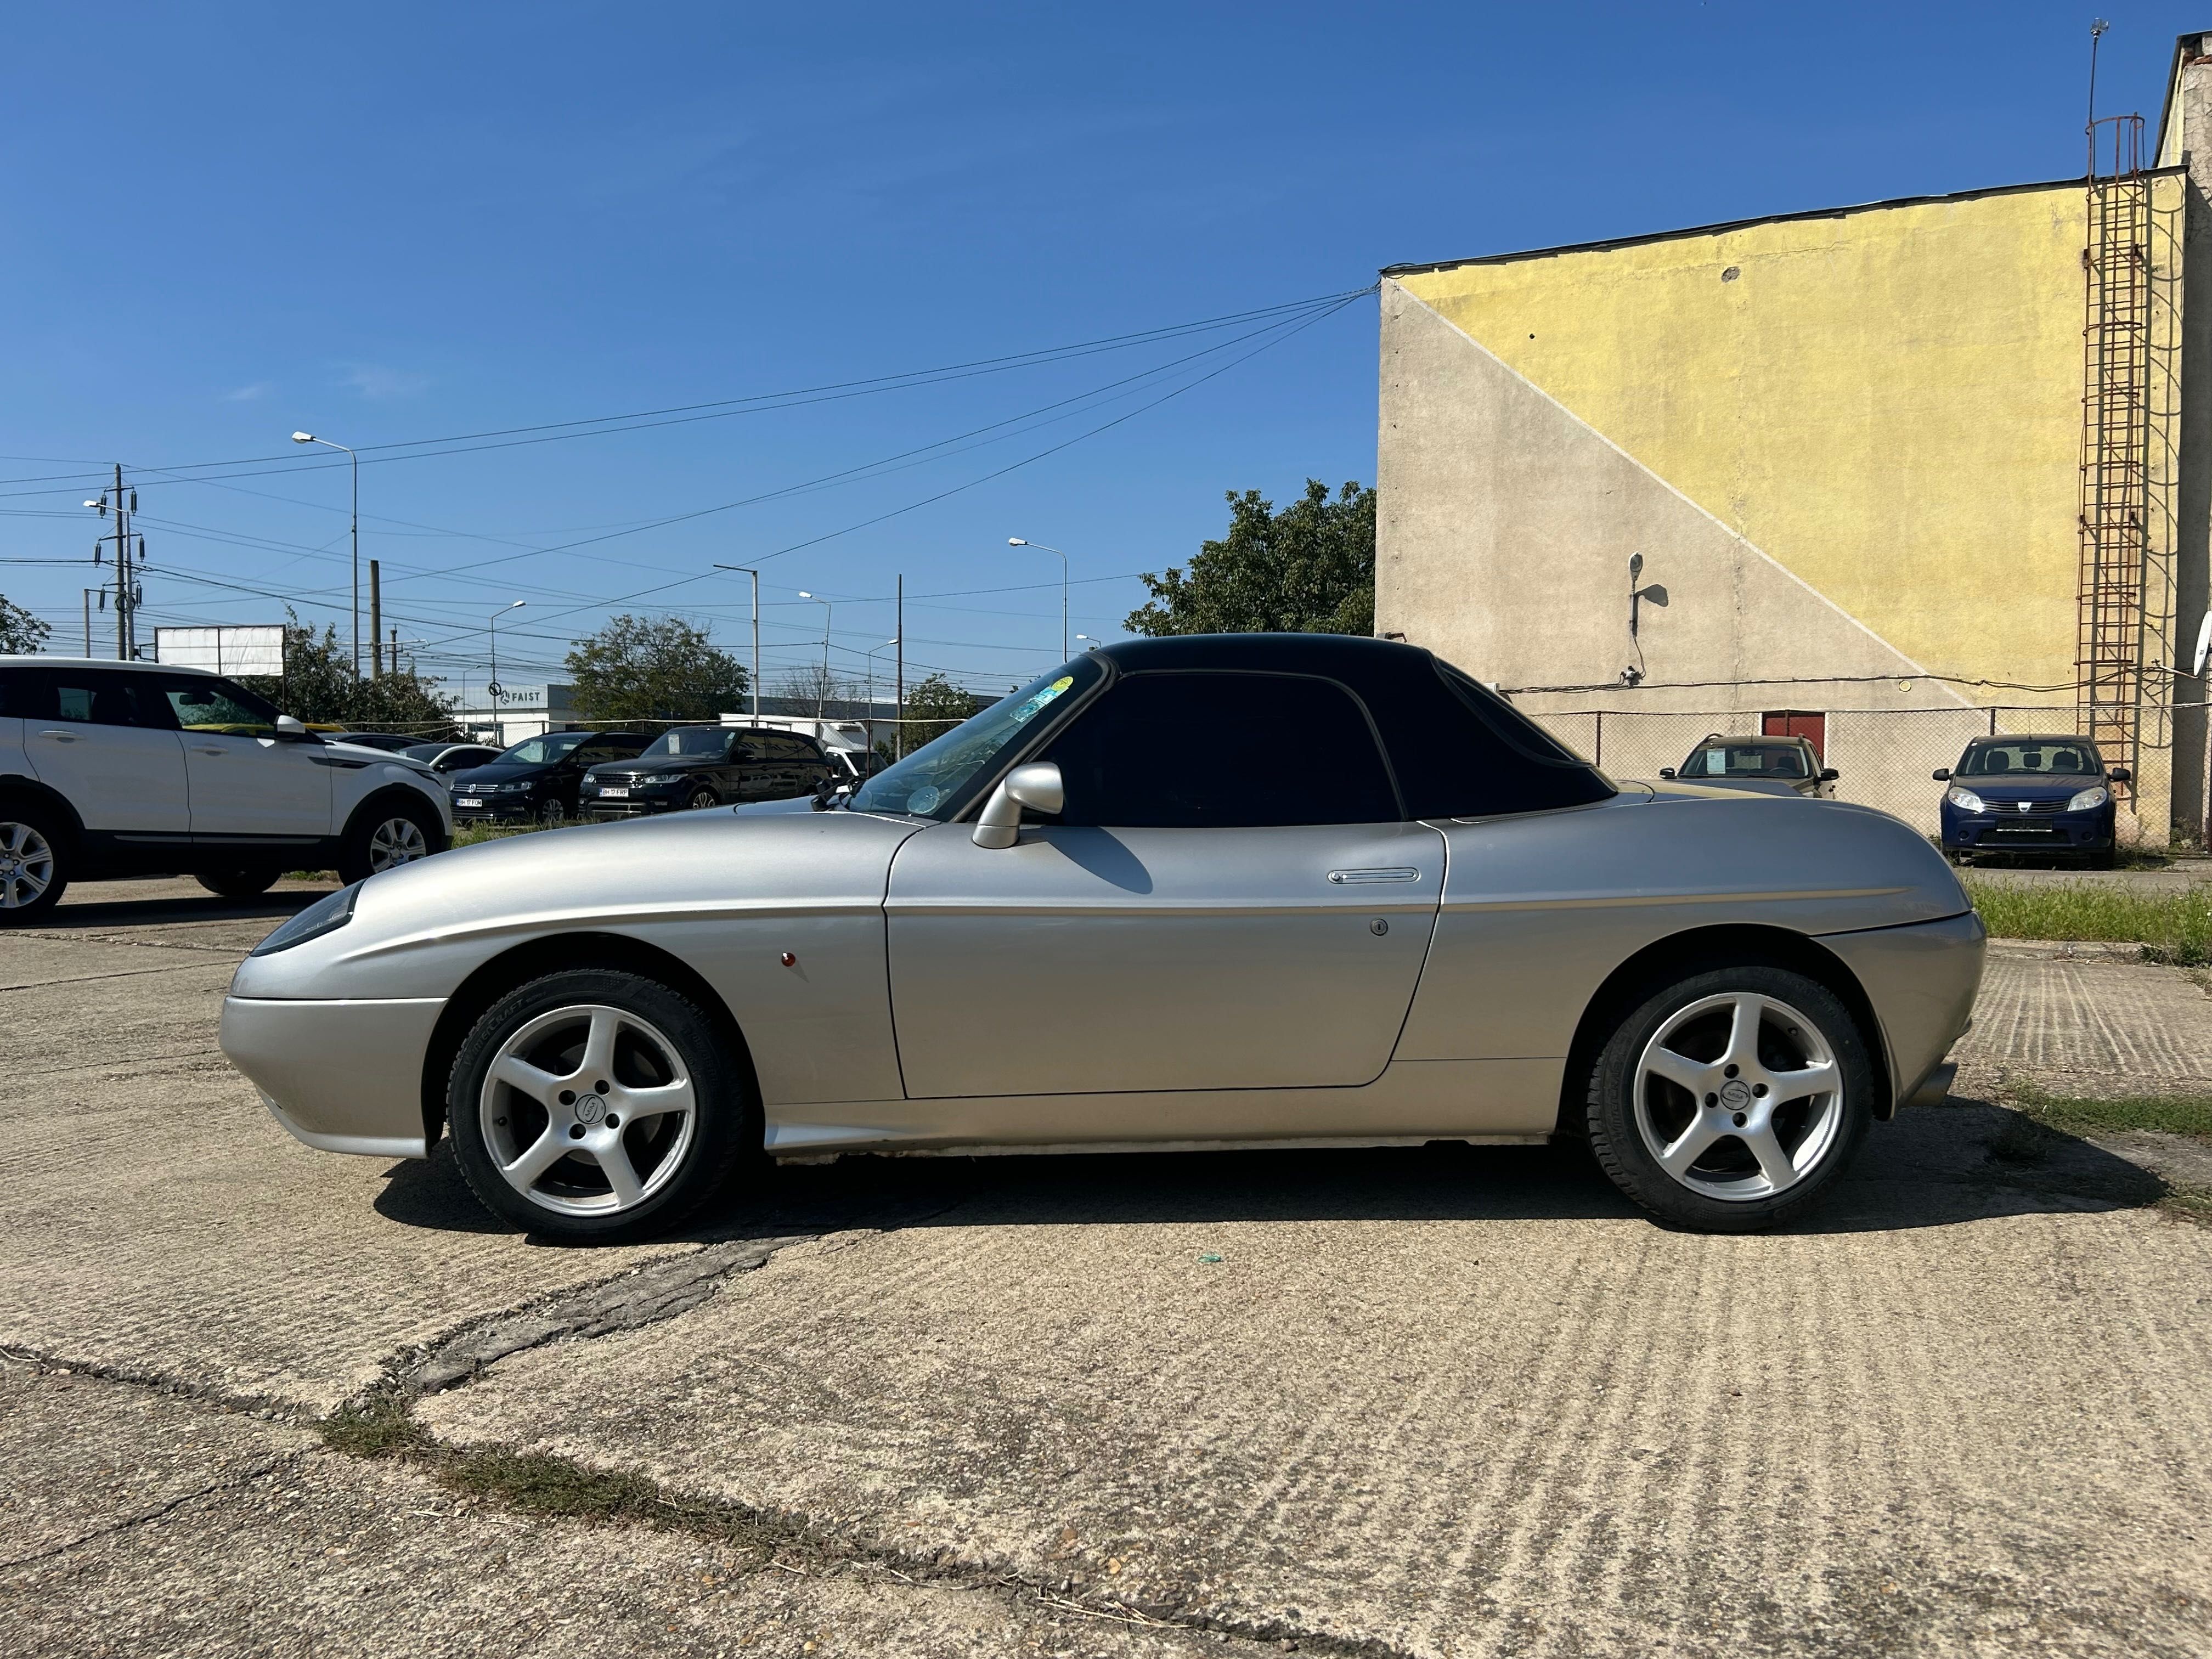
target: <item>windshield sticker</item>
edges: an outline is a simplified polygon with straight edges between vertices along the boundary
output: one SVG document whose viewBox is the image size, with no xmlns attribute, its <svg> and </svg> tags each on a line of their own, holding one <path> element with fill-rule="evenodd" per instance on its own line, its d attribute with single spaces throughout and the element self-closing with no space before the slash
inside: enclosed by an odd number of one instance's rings
<svg viewBox="0 0 2212 1659">
<path fill-rule="evenodd" d="M 1016 709 L 1011 717 L 1013 724 L 1018 725 L 1025 722 L 1073 686 L 1073 676 L 1062 676 L 1036 693 Z"/>
<path fill-rule="evenodd" d="M 917 813 L 927 813 L 937 805 L 940 798 L 940 791 L 933 787 L 926 785 L 914 791 L 908 799 L 907 810 Z"/>
</svg>

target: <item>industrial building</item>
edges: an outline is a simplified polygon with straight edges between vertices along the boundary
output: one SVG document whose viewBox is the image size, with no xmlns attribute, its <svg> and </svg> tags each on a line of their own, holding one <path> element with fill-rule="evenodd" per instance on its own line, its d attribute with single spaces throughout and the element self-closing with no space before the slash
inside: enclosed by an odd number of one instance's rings
<svg viewBox="0 0 2212 1659">
<path fill-rule="evenodd" d="M 1931 771 L 1978 732 L 2080 730 L 2136 774 L 2121 833 L 2153 844 L 2203 839 L 2206 809 L 2204 680 L 2189 672 L 2207 601 L 2212 468 L 2212 34 L 2180 40 L 2162 112 L 2149 133 L 2134 115 L 2094 122 L 2086 177 L 1814 211 L 1565 247 L 1389 267 L 1382 281 L 1376 630 L 1430 647 L 1495 683 L 1617 774 L 1650 776 L 1711 730 L 1803 732 L 1844 775 L 1839 792 L 1934 823 Z"/>
</svg>

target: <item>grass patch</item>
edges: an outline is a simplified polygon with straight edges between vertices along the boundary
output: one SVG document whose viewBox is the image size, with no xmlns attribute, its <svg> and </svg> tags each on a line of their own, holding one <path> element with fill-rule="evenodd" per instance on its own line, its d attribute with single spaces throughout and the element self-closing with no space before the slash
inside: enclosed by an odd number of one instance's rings
<svg viewBox="0 0 2212 1659">
<path fill-rule="evenodd" d="M 2002 884 L 1979 880 L 1962 871 L 1961 880 L 1976 910 L 1992 937 L 2069 941 L 2101 941 L 2142 945 L 2149 959 L 2185 966 L 2212 964 L 2212 882 L 2178 892 L 2142 892 L 2112 884 L 2083 881 Z"/>
<path fill-rule="evenodd" d="M 461 1449 L 441 1445 L 414 1418 L 405 1396 L 386 1390 L 331 1414 L 319 1425 L 325 1444 L 334 1452 L 362 1459 L 400 1461 L 423 1472 L 456 1495 L 533 1515 L 565 1517 L 599 1525 L 642 1525 L 709 1538 L 754 1553 L 756 1570 L 775 1560 L 823 1555 L 823 1545 L 802 1523 L 738 1505 L 674 1496 L 645 1476 L 595 1470 L 565 1458 L 492 1449 Z"/>
<path fill-rule="evenodd" d="M 2185 1136 L 2212 1143 L 2212 1095 L 2193 1094 L 2103 1099 L 2055 1096 L 2029 1085 L 2014 1083 L 2005 1090 L 2006 1098 L 2025 1119 L 2054 1130 L 2074 1133 L 2120 1131 L 2142 1131 Z"/>
<path fill-rule="evenodd" d="M 457 826 L 449 845 L 456 848 L 535 832 L 553 827 L 536 820 L 498 823 L 472 823 Z"/>
</svg>

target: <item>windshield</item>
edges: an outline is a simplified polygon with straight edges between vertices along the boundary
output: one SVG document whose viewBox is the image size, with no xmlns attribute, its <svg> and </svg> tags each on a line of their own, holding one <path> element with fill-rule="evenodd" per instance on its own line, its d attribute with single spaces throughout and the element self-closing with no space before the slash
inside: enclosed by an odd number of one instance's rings
<svg viewBox="0 0 2212 1659">
<path fill-rule="evenodd" d="M 1064 697 L 1078 695 L 1096 684 L 1104 672 L 1097 662 L 1085 657 L 1068 663 L 1014 692 L 896 763 L 860 787 L 851 797 L 850 806 L 858 811 L 907 813 L 946 820 L 965 803 L 971 781 L 994 769 L 1004 753 L 1024 741 L 1031 726 Z"/>
<path fill-rule="evenodd" d="M 1683 777 L 1712 776 L 1789 779 L 1802 779 L 1808 775 L 1803 751 L 1794 745 L 1717 744 L 1704 745 L 1692 752 L 1681 769 Z"/>
<path fill-rule="evenodd" d="M 558 762 L 594 735 L 587 732 L 562 732 L 529 738 L 504 751 L 495 763 L 544 764 Z"/>
<path fill-rule="evenodd" d="M 639 758 L 693 757 L 721 758 L 726 752 L 733 732 L 720 727 L 677 728 L 664 733 L 642 750 Z"/>
<path fill-rule="evenodd" d="M 1955 775 L 1963 776 L 2053 775 L 2075 776 L 2101 775 L 2104 764 L 2095 745 L 2077 738 L 2061 739 L 2021 739 L 1969 746 L 1962 757 Z"/>
</svg>

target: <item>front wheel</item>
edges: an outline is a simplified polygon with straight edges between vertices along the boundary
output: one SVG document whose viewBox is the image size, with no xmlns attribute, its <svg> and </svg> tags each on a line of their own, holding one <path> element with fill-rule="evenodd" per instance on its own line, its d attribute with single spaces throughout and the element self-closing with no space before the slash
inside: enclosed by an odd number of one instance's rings
<svg viewBox="0 0 2212 1659">
<path fill-rule="evenodd" d="M 462 1044 L 449 1077 L 447 1104 L 459 1164 L 473 1192 L 495 1213 L 538 1235 L 577 1243 L 617 1243 L 668 1231 L 726 1181 L 754 1122 L 749 1091 L 708 1016 L 690 999 L 657 981 L 616 969 L 572 969 L 549 975 L 513 991 L 482 1016 Z"/>
<path fill-rule="evenodd" d="M 379 872 L 425 858 L 439 849 L 443 833 L 428 808 L 408 802 L 375 803 L 357 815 L 344 834 L 339 850 L 338 873 L 342 882 L 349 884 Z"/>
<path fill-rule="evenodd" d="M 254 897 L 267 890 L 276 880 L 281 872 L 274 866 L 244 866 L 236 868 L 201 872 L 197 878 L 199 884 L 211 893 L 228 899 L 240 900 Z"/>
<path fill-rule="evenodd" d="M 1608 1176 L 1635 1201 L 1662 1219 L 1699 1231 L 1745 1232 L 1783 1225 L 1809 1211 L 1844 1172 L 1868 1129 L 1876 1083 L 1873 1060 L 1856 1021 L 1832 991 L 1805 975 L 1769 965 L 1744 965 L 1704 970 L 1654 988 L 1615 1026 L 1593 1066 L 1584 1105 L 1589 1143 Z"/>
<path fill-rule="evenodd" d="M 0 804 L 0 925 L 18 925 L 38 919 L 58 904 L 69 882 L 70 857 L 60 828 L 49 815 L 34 807 Z"/>
<path fill-rule="evenodd" d="M 701 786 L 692 791 L 686 802 L 687 810 L 702 810 L 720 805 L 720 798 L 712 787 Z"/>
</svg>

